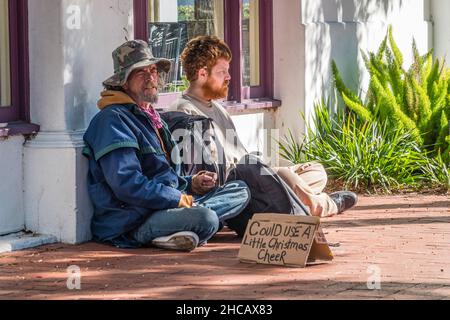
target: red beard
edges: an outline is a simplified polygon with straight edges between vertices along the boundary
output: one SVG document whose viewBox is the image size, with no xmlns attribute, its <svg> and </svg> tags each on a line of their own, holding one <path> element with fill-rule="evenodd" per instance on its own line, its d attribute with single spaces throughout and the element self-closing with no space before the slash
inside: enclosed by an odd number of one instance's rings
<svg viewBox="0 0 450 320">
<path fill-rule="evenodd" d="M 209 99 L 214 100 L 223 99 L 228 97 L 229 87 L 229 80 L 225 81 L 222 87 L 218 89 L 213 87 L 213 82 L 212 78 L 208 78 L 207 82 L 204 85 L 202 89 L 203 89 L 205 97 Z"/>
</svg>

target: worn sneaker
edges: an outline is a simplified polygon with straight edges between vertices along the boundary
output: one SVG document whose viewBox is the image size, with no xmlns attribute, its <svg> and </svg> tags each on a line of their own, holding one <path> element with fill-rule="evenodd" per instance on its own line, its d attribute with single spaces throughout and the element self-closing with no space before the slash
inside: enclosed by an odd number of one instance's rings
<svg viewBox="0 0 450 320">
<path fill-rule="evenodd" d="M 181 251 L 191 252 L 197 247 L 199 243 L 199 239 L 198 235 L 192 232 L 184 231 L 185 232 L 180 232 L 169 236 L 157 238 L 152 241 L 152 245 L 159 248 L 163 249 Z"/>
<path fill-rule="evenodd" d="M 337 192 L 330 195 L 331 199 L 336 203 L 338 210 L 338 214 L 341 214 L 346 211 L 352 208 L 356 205 L 358 201 L 358 197 L 355 193 L 347 191 L 340 191 L 342 192 Z"/>
</svg>

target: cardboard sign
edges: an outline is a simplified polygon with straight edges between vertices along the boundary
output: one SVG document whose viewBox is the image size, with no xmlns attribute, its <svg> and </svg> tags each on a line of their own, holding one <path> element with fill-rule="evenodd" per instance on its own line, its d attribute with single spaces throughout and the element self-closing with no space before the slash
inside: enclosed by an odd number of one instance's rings
<svg viewBox="0 0 450 320">
<path fill-rule="evenodd" d="M 256 214 L 249 223 L 242 243 L 239 258 L 243 263 L 255 263 L 273 265 L 288 266 L 304 268 L 308 262 L 313 262 L 318 260 L 333 261 L 333 256 L 322 231 L 320 227 L 320 219 L 317 217 L 308 217 L 279 214 Z"/>
<path fill-rule="evenodd" d="M 334 258 L 333 254 L 328 244 L 328 242 L 322 229 L 319 224 L 319 227 L 314 240 L 310 254 L 308 258 L 308 262 L 310 263 L 318 261 L 332 261 Z"/>
</svg>

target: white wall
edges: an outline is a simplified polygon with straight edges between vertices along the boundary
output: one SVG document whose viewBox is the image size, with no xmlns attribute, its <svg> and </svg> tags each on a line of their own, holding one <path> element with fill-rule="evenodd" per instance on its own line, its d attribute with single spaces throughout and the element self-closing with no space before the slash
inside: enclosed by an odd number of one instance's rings
<svg viewBox="0 0 450 320">
<path fill-rule="evenodd" d="M 434 51 L 436 57 L 444 57 L 448 66 L 450 66 L 450 22 L 449 18 L 450 10 L 450 1 L 446 0 L 431 0 L 431 13 L 434 26 L 433 39 Z"/>
<path fill-rule="evenodd" d="M 297 134 L 303 131 L 303 125 L 300 116 L 300 112 L 304 111 L 305 85 L 305 29 L 301 23 L 300 16 L 301 0 L 291 0 L 289 1 L 273 1 L 273 7 L 274 17 L 273 21 L 274 25 L 274 88 L 275 98 L 282 100 L 282 106 L 278 112 L 277 127 L 284 133 L 290 128 Z"/>
<path fill-rule="evenodd" d="M 235 125 L 238 136 L 249 153 L 256 152 L 263 154 L 263 157 L 266 162 L 278 165 L 277 148 L 278 147 L 273 138 L 278 138 L 271 130 L 276 128 L 276 120 L 278 112 L 271 110 L 267 110 L 263 111 L 260 111 L 248 113 L 234 113 L 231 117 Z"/>
<path fill-rule="evenodd" d="M 27 227 L 33 231 L 57 236 L 60 241 L 71 243 L 83 242 L 90 239 L 90 220 L 93 212 L 88 196 L 86 184 L 87 172 L 87 160 L 82 157 L 82 136 L 92 117 L 98 112 L 96 105 L 102 89 L 101 83 L 113 73 L 112 51 L 127 39 L 133 38 L 133 0 L 29 0 L 29 7 L 31 107 L 32 121 L 41 125 L 41 131 L 36 138 L 26 144 L 24 154 L 24 197 Z"/>
<path fill-rule="evenodd" d="M 425 53 L 431 46 L 431 25 L 429 21 L 429 0 L 306 0 L 274 1 L 275 73 L 275 86 L 276 98 L 282 100 L 283 104 L 278 125 L 285 131 L 290 128 L 298 134 L 304 130 L 303 124 L 298 114 L 300 110 L 309 118 L 314 103 L 323 98 L 332 97 L 331 59 L 335 59 L 346 83 L 353 89 L 365 88 L 368 83 L 368 76 L 365 70 L 360 51 L 376 50 L 386 33 L 389 24 L 393 25 L 395 37 L 401 50 L 405 55 L 405 64 L 409 64 L 412 58 L 411 45 L 414 36 L 421 51 Z"/>
<path fill-rule="evenodd" d="M 66 20 L 71 16 L 63 9 L 75 5 L 79 6 L 81 10 L 81 29 L 72 29 L 64 28 L 63 39 L 64 69 L 64 89 L 66 117 L 66 125 L 73 130 L 81 130 L 86 129 L 91 119 L 98 111 L 96 105 L 103 87 L 102 82 L 113 74 L 113 68 L 112 51 L 126 41 L 134 38 L 133 15 L 133 0 L 64 0 L 62 6 L 63 15 Z"/>
<path fill-rule="evenodd" d="M 24 139 L 21 135 L 20 137 L 11 137 L 7 139 L 0 139 L 0 235 L 7 234 L 19 231 L 24 228 L 23 189 L 23 176 L 22 165 L 23 159 L 22 154 Z"/>
<path fill-rule="evenodd" d="M 132 0 L 45 0 L 35 1 L 29 0 L 29 22 L 31 102 L 31 109 L 32 121 L 41 125 L 43 131 L 83 130 L 97 111 L 96 105 L 102 87 L 101 83 L 113 73 L 112 51 L 118 46 L 134 36 Z M 76 9 L 79 13 L 79 28 L 76 24 Z"/>
</svg>

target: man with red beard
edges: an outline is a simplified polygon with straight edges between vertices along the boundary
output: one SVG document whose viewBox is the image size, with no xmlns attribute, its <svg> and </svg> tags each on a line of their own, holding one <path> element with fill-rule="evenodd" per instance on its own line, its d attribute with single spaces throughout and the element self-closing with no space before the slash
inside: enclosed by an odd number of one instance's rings
<svg viewBox="0 0 450 320">
<path fill-rule="evenodd" d="M 204 116 L 212 119 L 216 138 L 223 148 L 227 165 L 228 172 L 248 153 L 236 133 L 236 129 L 230 116 L 226 110 L 217 100 L 224 99 L 228 96 L 228 90 L 231 78 L 229 71 L 232 55 L 231 50 L 225 42 L 214 36 L 200 36 L 190 41 L 183 52 L 181 58 L 186 75 L 190 85 L 181 98 L 173 104 L 171 110 L 184 112 L 188 114 Z M 313 216 L 327 217 L 342 213 L 357 204 L 357 195 L 351 192 L 342 191 L 329 195 L 323 192 L 328 180 L 325 169 L 321 164 L 313 162 L 294 166 L 275 169 L 282 179 L 292 188 L 303 203 L 309 207 Z"/>
</svg>

